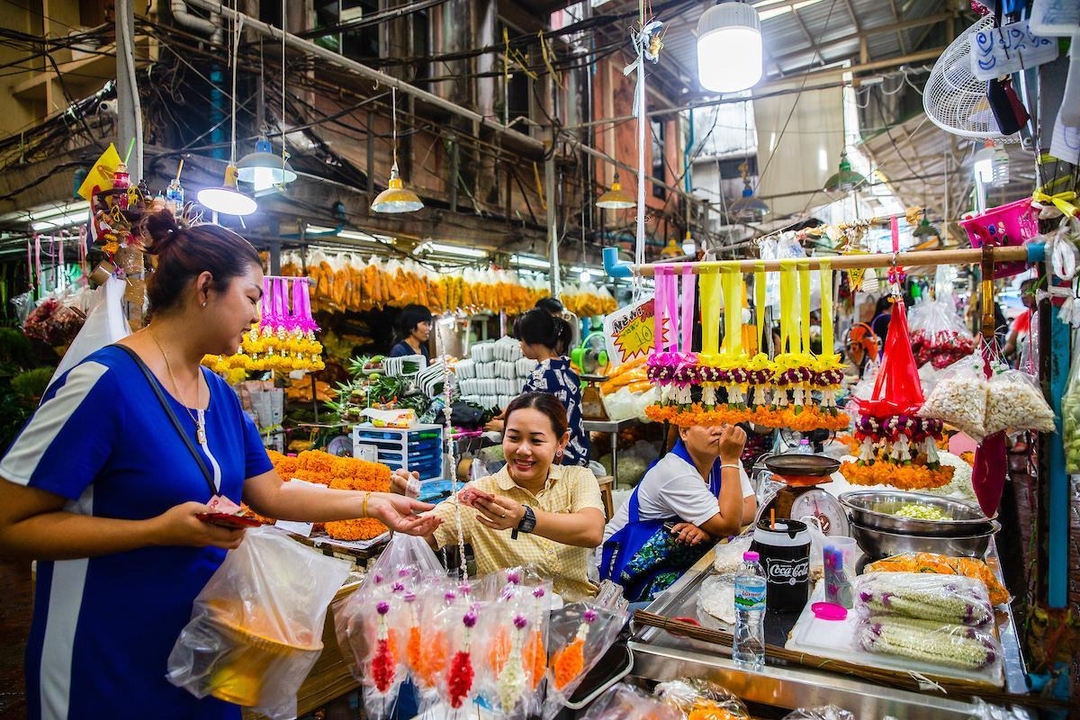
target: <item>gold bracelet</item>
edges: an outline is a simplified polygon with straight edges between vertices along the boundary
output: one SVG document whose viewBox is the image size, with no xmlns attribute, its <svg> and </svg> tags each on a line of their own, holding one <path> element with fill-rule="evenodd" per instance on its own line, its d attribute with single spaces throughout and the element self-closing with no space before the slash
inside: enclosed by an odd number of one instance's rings
<svg viewBox="0 0 1080 720">
<path fill-rule="evenodd" d="M 369 517 L 368 512 L 368 501 L 371 495 L 371 491 L 366 491 L 362 503 L 362 510 L 361 517 L 365 518 Z"/>
</svg>

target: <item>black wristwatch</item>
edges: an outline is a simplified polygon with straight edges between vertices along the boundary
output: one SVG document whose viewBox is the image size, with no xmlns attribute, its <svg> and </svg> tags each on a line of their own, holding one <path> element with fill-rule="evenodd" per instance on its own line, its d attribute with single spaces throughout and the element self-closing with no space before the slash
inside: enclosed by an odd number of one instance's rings
<svg viewBox="0 0 1080 720">
<path fill-rule="evenodd" d="M 536 517 L 534 512 L 531 507 L 523 504 L 524 514 L 517 527 L 512 532 L 512 539 L 517 539 L 519 532 L 528 533 L 532 533 L 536 525 Z"/>
</svg>

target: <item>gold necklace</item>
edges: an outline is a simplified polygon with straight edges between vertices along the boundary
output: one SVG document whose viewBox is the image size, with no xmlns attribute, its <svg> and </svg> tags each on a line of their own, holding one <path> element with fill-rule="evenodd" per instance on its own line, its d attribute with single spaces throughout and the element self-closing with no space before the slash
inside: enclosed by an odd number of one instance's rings
<svg viewBox="0 0 1080 720">
<path fill-rule="evenodd" d="M 168 356 L 153 332 L 153 331 L 147 328 L 148 333 L 163 356 L 170 378 L 173 383 L 178 398 L 189 414 L 192 418 L 196 428 L 197 440 L 202 445 L 207 445 L 207 437 L 205 429 L 205 424 L 199 412 L 191 409 L 181 395 L 180 388 L 172 369 Z M 198 406 L 199 398 L 199 383 L 197 377 L 196 384 L 196 396 L 195 405 Z"/>
</svg>

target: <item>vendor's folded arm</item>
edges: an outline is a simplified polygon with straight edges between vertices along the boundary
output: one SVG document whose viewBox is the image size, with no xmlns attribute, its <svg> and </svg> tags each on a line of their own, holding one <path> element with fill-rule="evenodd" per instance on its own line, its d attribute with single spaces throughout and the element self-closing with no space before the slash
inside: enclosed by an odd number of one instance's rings
<svg viewBox="0 0 1080 720">
<path fill-rule="evenodd" d="M 603 512 L 595 508 L 585 507 L 575 512 L 565 513 L 553 513 L 534 508 L 537 523 L 532 533 L 567 545 L 591 548 L 599 547 L 603 540 L 605 521 Z"/>
</svg>

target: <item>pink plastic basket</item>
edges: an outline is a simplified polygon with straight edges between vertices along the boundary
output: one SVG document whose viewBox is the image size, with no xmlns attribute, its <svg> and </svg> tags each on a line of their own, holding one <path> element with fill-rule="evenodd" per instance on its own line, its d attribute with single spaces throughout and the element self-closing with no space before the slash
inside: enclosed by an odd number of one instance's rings
<svg viewBox="0 0 1080 720">
<path fill-rule="evenodd" d="M 973 248 L 978 248 L 984 245 L 1005 246 L 1018 246 L 1038 235 L 1037 211 L 1033 206 L 1032 198 L 1025 198 L 1004 205 L 989 209 L 981 213 L 960 219 L 959 223 L 966 231 Z"/>
<path fill-rule="evenodd" d="M 972 248 L 979 248 L 985 245 L 998 246 L 1019 246 L 1039 235 L 1038 210 L 1034 207 L 1031 197 L 1019 200 L 987 210 L 982 213 L 959 219 L 959 223 L 967 232 Z M 1027 266 L 1024 262 L 997 264 L 994 277 L 999 278 L 1014 275 L 1024 271 Z"/>
</svg>

